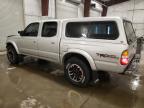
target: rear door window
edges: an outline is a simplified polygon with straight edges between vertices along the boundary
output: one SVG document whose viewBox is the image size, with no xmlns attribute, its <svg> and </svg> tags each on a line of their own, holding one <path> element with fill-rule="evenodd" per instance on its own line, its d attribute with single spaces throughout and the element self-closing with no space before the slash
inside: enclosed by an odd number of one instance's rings
<svg viewBox="0 0 144 108">
<path fill-rule="evenodd" d="M 42 37 L 52 37 L 56 35 L 57 33 L 57 22 L 46 22 L 43 24 L 42 33 Z"/>
<path fill-rule="evenodd" d="M 80 38 L 82 37 L 96 39 L 100 39 L 113 40 L 117 39 L 119 35 L 117 25 L 114 21 L 104 21 L 106 22 L 101 21 L 99 22 L 71 22 L 67 24 L 66 29 L 66 35 L 67 37 L 76 38 Z"/>
</svg>

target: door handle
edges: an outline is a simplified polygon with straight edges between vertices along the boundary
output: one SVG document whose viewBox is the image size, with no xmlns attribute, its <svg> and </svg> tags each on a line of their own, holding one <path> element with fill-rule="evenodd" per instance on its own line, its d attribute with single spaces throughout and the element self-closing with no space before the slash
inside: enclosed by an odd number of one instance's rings
<svg viewBox="0 0 144 108">
<path fill-rule="evenodd" d="M 51 42 L 51 44 L 55 44 L 55 42 Z"/>
</svg>

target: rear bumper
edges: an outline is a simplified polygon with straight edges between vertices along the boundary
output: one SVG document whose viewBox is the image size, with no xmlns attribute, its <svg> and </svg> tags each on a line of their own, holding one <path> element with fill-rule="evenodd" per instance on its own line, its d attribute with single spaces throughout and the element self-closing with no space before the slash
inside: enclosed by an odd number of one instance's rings
<svg viewBox="0 0 144 108">
<path fill-rule="evenodd" d="M 103 71 L 110 72 L 119 73 L 123 73 L 125 69 L 127 66 L 118 64 L 116 63 L 107 62 L 99 61 L 95 61 L 95 63 L 97 67 L 98 71 Z"/>
<path fill-rule="evenodd" d="M 140 58 L 140 55 L 137 55 L 133 57 L 133 58 L 128 65 L 123 65 L 115 63 L 108 62 L 96 61 L 95 62 L 95 63 L 97 67 L 98 71 L 104 71 L 108 72 L 121 73 L 126 73 L 128 71 L 132 71 L 130 70 L 134 71 L 134 70 L 137 66 L 139 62 Z"/>
<path fill-rule="evenodd" d="M 130 66 L 131 68 L 134 61 L 134 58 L 136 57 L 133 57 L 129 64 L 127 66 L 124 71 L 124 73 L 128 70 L 130 69 Z"/>
<path fill-rule="evenodd" d="M 140 54 L 136 54 L 133 58 L 129 64 L 125 69 L 123 73 L 131 73 L 137 70 L 139 62 L 140 62 L 141 55 Z"/>
</svg>

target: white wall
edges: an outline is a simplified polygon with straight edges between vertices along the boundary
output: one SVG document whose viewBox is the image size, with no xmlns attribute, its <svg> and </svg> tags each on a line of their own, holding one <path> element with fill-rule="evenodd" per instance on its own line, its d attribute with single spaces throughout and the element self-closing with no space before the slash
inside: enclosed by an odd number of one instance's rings
<svg viewBox="0 0 144 108">
<path fill-rule="evenodd" d="M 83 4 L 77 5 L 67 2 L 64 1 L 66 0 L 56 0 L 56 14 L 57 18 L 61 18 L 59 19 L 64 18 L 72 18 L 83 17 L 84 9 L 84 8 Z M 90 12 L 90 17 L 97 17 L 101 15 L 101 11 L 99 10 L 91 9 Z M 99 6 L 100 8 L 100 5 Z"/>
<path fill-rule="evenodd" d="M 108 8 L 108 12 L 107 15 L 110 16 L 118 16 L 125 17 L 133 22 L 134 27 L 136 30 L 137 37 L 138 36 L 140 36 L 144 34 L 144 0 L 131 0 L 120 4 L 114 5 Z"/>
<path fill-rule="evenodd" d="M 92 9 L 90 11 L 90 17 L 100 17 L 101 15 L 101 11 L 96 10 Z"/>
<path fill-rule="evenodd" d="M 65 18 L 69 18 L 78 17 L 78 6 L 65 2 L 63 2 L 59 0 L 57 0 L 56 3 L 56 17 L 61 19 Z"/>
<path fill-rule="evenodd" d="M 23 29 L 24 22 L 23 19 L 23 0 L 0 0 L 0 52 L 5 50 L 5 46 L 6 38 L 8 35 L 12 35 L 17 34 L 17 31 Z"/>
<path fill-rule="evenodd" d="M 25 26 L 26 26 L 30 23 L 34 21 L 40 20 L 42 15 L 41 8 L 41 0 L 23 0 L 24 2 L 24 12 Z"/>
<path fill-rule="evenodd" d="M 30 23 L 37 20 L 52 18 L 56 18 L 55 17 L 60 19 L 67 18 L 72 18 L 83 17 L 83 5 L 78 5 L 80 6 L 64 1 L 66 0 L 56 0 L 56 11 L 55 9 L 55 0 L 50 0 L 49 3 L 49 13 L 48 11 L 49 15 L 47 16 L 40 16 L 42 15 L 41 10 L 41 0 L 24 0 L 24 8 L 25 6 L 24 11 L 25 23 L 25 27 L 26 26 Z M 90 16 L 93 17 L 100 16 L 100 14 L 101 12 L 97 10 L 91 9 L 90 12 Z M 99 6 L 100 8 L 100 5 Z M 55 13 L 56 12 L 56 15 Z"/>
<path fill-rule="evenodd" d="M 55 18 L 56 14 L 55 13 L 55 0 L 49 0 L 49 8 L 48 17 Z"/>
</svg>

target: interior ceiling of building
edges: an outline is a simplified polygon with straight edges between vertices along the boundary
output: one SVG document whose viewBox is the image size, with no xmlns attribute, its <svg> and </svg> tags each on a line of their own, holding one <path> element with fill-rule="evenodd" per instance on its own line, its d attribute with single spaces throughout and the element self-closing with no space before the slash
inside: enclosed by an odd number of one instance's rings
<svg viewBox="0 0 144 108">
<path fill-rule="evenodd" d="M 97 1 L 101 3 L 106 5 L 107 6 L 115 5 L 116 4 L 128 1 L 130 0 L 94 0 Z"/>
<path fill-rule="evenodd" d="M 85 1 L 89 1 L 96 2 L 96 1 L 106 6 L 110 6 L 124 2 L 128 1 L 130 0 L 65 0 L 71 2 L 78 4 L 77 3 L 79 4 L 80 2 L 84 3 Z"/>
</svg>

